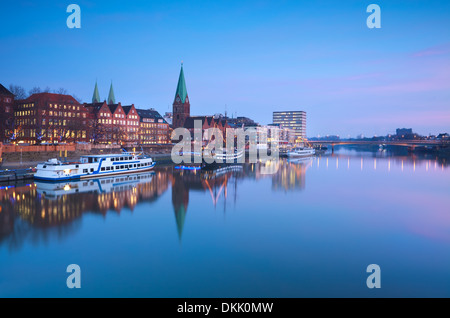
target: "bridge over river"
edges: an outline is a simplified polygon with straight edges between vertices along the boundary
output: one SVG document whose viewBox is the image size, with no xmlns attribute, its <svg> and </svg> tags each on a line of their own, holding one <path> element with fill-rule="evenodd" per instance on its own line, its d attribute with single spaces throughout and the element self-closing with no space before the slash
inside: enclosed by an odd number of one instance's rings
<svg viewBox="0 0 450 318">
<path fill-rule="evenodd" d="M 334 141 L 308 141 L 309 144 L 322 146 L 327 145 L 331 145 L 333 152 L 334 150 L 334 146 L 339 145 L 366 145 L 399 146 L 407 147 L 413 151 L 417 146 L 430 146 L 438 148 L 438 149 L 444 147 L 449 146 L 450 144 L 448 141 L 434 140 L 409 140 L 393 141 L 359 140 L 336 140 Z"/>
</svg>

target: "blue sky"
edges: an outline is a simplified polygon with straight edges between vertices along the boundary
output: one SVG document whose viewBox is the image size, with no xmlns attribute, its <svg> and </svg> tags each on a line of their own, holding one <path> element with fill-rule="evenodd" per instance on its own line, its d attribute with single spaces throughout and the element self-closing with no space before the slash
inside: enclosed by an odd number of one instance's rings
<svg viewBox="0 0 450 318">
<path fill-rule="evenodd" d="M 161 114 L 171 109 L 182 59 L 191 103 L 191 115 L 222 113 L 227 109 L 228 114 L 251 117 L 262 124 L 271 123 L 273 110 L 306 110 L 308 118 L 307 136 L 334 134 L 346 137 L 362 133 L 369 136 L 391 133 L 400 127 L 412 127 L 416 132 L 424 134 L 450 131 L 450 1 L 217 1 L 74 1 L 70 2 L 60 1 L 18 1 L 1 5 L 0 16 L 0 83 L 22 85 L 28 90 L 35 86 L 56 88 L 63 87 L 85 101 L 91 101 L 94 85 L 97 78 L 101 97 L 106 100 L 111 79 L 114 84 L 116 100 L 143 108 L 155 107 Z M 71 2 L 81 6 L 81 29 L 68 29 L 66 8 Z M 366 8 L 371 2 L 381 6 L 381 29 L 368 29 Z"/>
</svg>

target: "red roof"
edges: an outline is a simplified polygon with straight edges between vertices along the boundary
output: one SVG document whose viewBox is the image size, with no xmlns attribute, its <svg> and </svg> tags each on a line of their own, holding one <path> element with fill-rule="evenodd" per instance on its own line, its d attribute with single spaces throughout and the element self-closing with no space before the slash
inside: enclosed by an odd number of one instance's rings
<svg viewBox="0 0 450 318">
<path fill-rule="evenodd" d="M 38 100 L 43 100 L 48 102 L 61 103 L 65 103 L 72 104 L 81 105 L 75 98 L 70 95 L 57 94 L 53 93 L 35 93 L 37 94 L 33 94 L 24 100 L 23 99 L 22 103 L 26 102 L 30 102 Z"/>
</svg>

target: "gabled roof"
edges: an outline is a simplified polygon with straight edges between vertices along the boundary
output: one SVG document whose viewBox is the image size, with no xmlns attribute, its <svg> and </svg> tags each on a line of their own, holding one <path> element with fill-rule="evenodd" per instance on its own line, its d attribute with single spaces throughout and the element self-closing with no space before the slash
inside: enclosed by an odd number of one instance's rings
<svg viewBox="0 0 450 318">
<path fill-rule="evenodd" d="M 108 106 L 112 114 L 113 113 L 114 113 L 119 105 L 120 104 L 109 104 Z"/>
<path fill-rule="evenodd" d="M 129 113 L 131 109 L 134 105 L 130 105 L 126 106 L 122 106 L 122 108 L 124 111 L 127 116 L 128 114 Z"/>
<path fill-rule="evenodd" d="M 175 95 L 175 100 L 177 96 L 180 96 L 181 102 L 184 103 L 187 95 L 186 83 L 185 82 L 183 67 L 183 63 L 181 66 L 181 68 L 178 83 Z"/>
<path fill-rule="evenodd" d="M 14 94 L 13 94 L 1 84 L 0 85 L 0 95 L 6 96 L 4 95 L 10 96 L 14 96 Z"/>
<path fill-rule="evenodd" d="M 194 127 L 194 121 L 197 120 L 201 120 L 203 126 L 205 122 L 206 122 L 208 126 L 212 127 L 215 125 L 219 125 L 220 122 L 224 127 L 227 123 L 228 122 L 224 119 L 216 119 L 215 120 L 213 116 L 194 116 L 192 117 L 187 117 L 185 120 L 183 127 L 189 129 L 193 129 Z"/>
<path fill-rule="evenodd" d="M 102 103 L 85 103 L 84 106 L 91 110 L 93 110 L 95 112 L 99 111 L 105 103 L 104 102 Z"/>
</svg>

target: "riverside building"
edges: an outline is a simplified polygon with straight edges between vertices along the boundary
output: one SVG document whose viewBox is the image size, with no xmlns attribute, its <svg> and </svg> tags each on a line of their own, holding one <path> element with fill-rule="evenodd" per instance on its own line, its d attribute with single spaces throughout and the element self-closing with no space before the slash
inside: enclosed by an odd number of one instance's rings
<svg viewBox="0 0 450 318">
<path fill-rule="evenodd" d="M 278 112 L 273 112 L 273 124 L 276 124 L 286 128 L 292 129 L 294 133 L 296 142 L 300 142 L 306 138 L 306 111 L 280 111 Z"/>
</svg>

